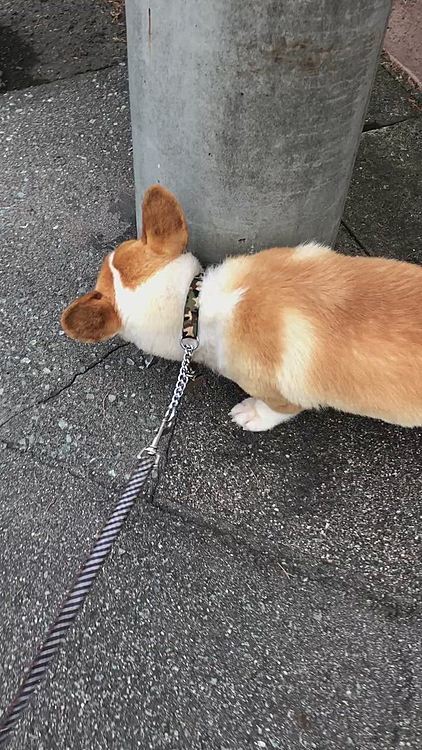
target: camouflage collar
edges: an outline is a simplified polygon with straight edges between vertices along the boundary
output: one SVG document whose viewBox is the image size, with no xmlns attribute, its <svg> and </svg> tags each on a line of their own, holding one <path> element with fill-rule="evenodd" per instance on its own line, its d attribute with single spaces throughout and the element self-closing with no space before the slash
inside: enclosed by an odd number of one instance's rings
<svg viewBox="0 0 422 750">
<path fill-rule="evenodd" d="M 198 338 L 199 301 L 199 295 L 201 290 L 204 274 L 202 273 L 196 275 L 191 282 L 186 300 L 184 311 L 182 334 L 182 345 L 184 343 L 196 349 L 199 343 Z"/>
</svg>

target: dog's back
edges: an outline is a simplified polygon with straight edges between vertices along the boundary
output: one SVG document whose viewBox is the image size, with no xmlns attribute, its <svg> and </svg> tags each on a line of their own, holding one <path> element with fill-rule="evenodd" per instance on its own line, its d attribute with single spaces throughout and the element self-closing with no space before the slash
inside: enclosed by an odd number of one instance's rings
<svg viewBox="0 0 422 750">
<path fill-rule="evenodd" d="M 274 249 L 240 260 L 236 283 L 245 290 L 233 316 L 231 334 L 237 361 L 236 370 L 245 367 L 244 384 L 251 378 L 269 381 L 268 389 L 277 388 L 286 400 L 304 408 L 329 406 L 407 426 L 422 425 L 422 269 L 416 265 L 375 258 L 355 258 L 341 255 L 316 245 L 308 245 L 293 249 Z"/>
</svg>

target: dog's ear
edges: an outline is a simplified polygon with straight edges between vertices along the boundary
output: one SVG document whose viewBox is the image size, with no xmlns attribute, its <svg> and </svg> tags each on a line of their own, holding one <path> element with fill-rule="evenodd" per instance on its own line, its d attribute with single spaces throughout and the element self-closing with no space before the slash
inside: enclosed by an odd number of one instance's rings
<svg viewBox="0 0 422 750">
<path fill-rule="evenodd" d="M 73 302 L 65 309 L 61 317 L 61 325 L 66 334 L 73 339 L 86 343 L 95 343 L 106 340 L 114 336 L 121 329 L 121 323 L 118 315 L 110 301 L 96 290 L 84 295 Z"/>
<path fill-rule="evenodd" d="M 173 256 L 181 254 L 186 247 L 188 239 L 188 230 L 183 210 L 173 194 L 161 185 L 153 185 L 145 193 L 142 209 L 142 241 L 155 252 Z"/>
</svg>

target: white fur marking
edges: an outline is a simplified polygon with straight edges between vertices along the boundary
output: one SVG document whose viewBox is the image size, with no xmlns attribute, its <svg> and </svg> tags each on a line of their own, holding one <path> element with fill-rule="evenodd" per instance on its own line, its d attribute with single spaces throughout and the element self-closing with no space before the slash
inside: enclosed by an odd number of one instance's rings
<svg viewBox="0 0 422 750">
<path fill-rule="evenodd" d="M 294 248 L 293 259 L 301 260 L 305 260 L 317 258 L 321 257 L 330 253 L 333 251 L 329 248 L 320 244 L 311 242 L 311 243 L 302 244 Z"/>
<path fill-rule="evenodd" d="M 297 404 L 305 408 L 316 408 L 320 405 L 318 399 L 309 391 L 308 382 L 308 375 L 316 343 L 316 336 L 311 322 L 296 310 L 291 310 L 284 311 L 283 318 L 283 354 L 282 365 L 278 380 L 281 393 L 292 403 Z"/>
<path fill-rule="evenodd" d="M 212 368 L 217 370 L 224 375 L 229 376 L 226 370 L 225 339 L 225 329 L 233 314 L 235 308 L 245 292 L 242 288 L 227 290 L 231 288 L 235 269 L 232 259 L 227 259 L 222 265 L 208 269 L 205 275 L 199 299 L 200 314 L 199 319 L 199 335 L 201 346 L 198 352 L 198 358 Z"/>
<path fill-rule="evenodd" d="M 121 336 L 134 344 L 145 352 L 169 359 L 180 360 L 182 355 L 180 340 L 184 305 L 191 280 L 200 271 L 200 264 L 192 254 L 185 254 L 172 261 L 144 282 L 134 289 L 127 288 L 122 284 L 119 271 L 113 265 L 114 252 L 109 261 L 114 283 L 116 303 L 122 322 Z"/>
</svg>

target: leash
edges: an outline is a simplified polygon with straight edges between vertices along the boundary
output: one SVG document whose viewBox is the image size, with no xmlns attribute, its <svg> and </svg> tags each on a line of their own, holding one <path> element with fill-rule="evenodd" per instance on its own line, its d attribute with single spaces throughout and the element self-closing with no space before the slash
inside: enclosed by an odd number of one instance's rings
<svg viewBox="0 0 422 750">
<path fill-rule="evenodd" d="M 180 344 L 184 353 L 173 394 L 163 419 L 151 443 L 137 455 L 138 462 L 123 492 L 93 545 L 72 586 L 68 592 L 57 614 L 22 681 L 14 698 L 0 719 L 0 747 L 4 747 L 9 740 L 19 719 L 29 703 L 33 693 L 44 678 L 51 662 L 54 658 L 79 612 L 111 549 L 140 491 L 145 484 L 150 474 L 157 472 L 160 456 L 158 449 L 162 437 L 171 431 L 175 423 L 176 414 L 188 383 L 194 376 L 191 366 L 191 358 L 199 345 L 198 332 L 198 300 L 202 279 L 202 274 L 195 277 L 191 283 L 185 307 L 182 334 Z"/>
</svg>

